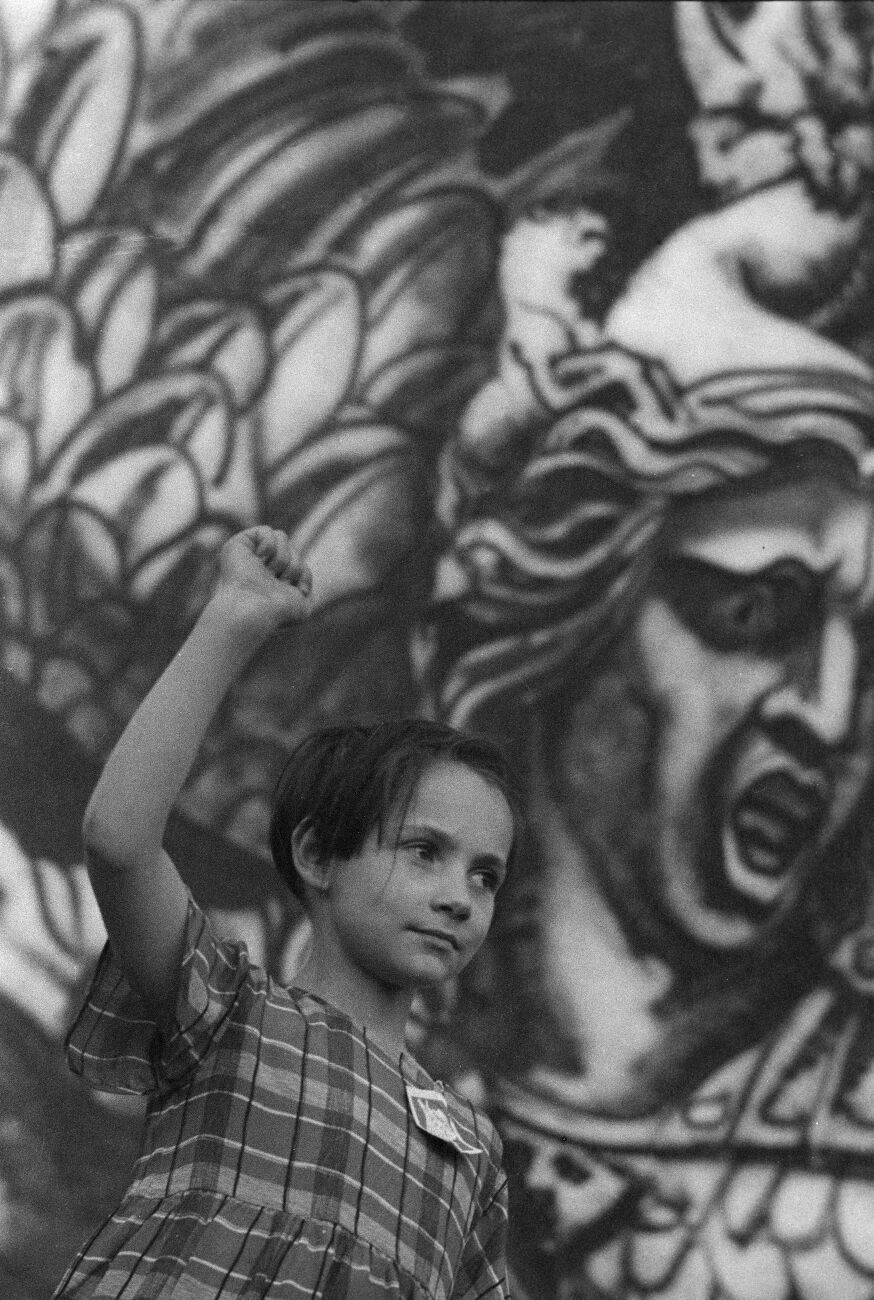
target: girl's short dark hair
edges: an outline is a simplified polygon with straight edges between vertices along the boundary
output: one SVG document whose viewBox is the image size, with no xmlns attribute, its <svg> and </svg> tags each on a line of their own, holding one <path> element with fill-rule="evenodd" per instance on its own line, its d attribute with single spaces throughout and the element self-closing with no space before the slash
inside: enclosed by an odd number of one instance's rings
<svg viewBox="0 0 874 1300">
<path fill-rule="evenodd" d="M 425 769 L 436 760 L 464 764 L 498 789 L 506 799 L 513 815 L 515 830 L 511 859 L 519 834 L 521 800 L 514 775 L 501 749 L 488 739 L 433 721 L 416 717 L 360 724 L 326 726 L 310 733 L 292 751 L 275 789 L 269 843 L 277 870 L 295 894 L 303 900 L 303 884 L 294 865 L 291 843 L 293 830 L 305 821 L 311 829 L 321 854 L 327 859 L 346 860 L 358 853 L 374 827 L 380 839 L 393 816 L 404 809 Z"/>
</svg>

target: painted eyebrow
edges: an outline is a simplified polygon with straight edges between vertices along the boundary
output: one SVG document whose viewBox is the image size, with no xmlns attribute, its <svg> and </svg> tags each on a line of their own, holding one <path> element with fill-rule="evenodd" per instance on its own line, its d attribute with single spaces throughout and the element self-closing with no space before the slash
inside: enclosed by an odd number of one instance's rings
<svg viewBox="0 0 874 1300">
<path fill-rule="evenodd" d="M 681 545 L 665 554 L 664 559 L 694 564 L 740 577 L 753 577 L 765 575 L 771 571 L 786 566 L 796 567 L 818 577 L 825 576 L 835 568 L 834 563 L 815 553 L 811 547 L 801 545 L 791 551 L 784 548 L 762 559 L 738 560 L 732 557 L 730 549 L 718 558 L 698 550 L 691 544 L 687 548 Z"/>
<path fill-rule="evenodd" d="M 422 835 L 433 838 L 442 848 L 454 846 L 455 841 L 454 837 L 441 829 L 426 823 L 419 824 L 406 824 L 401 827 L 399 839 L 408 836 Z M 474 865 L 478 867 L 488 866 L 497 868 L 502 872 L 506 870 L 507 864 L 499 854 L 478 854 L 474 859 Z"/>
<path fill-rule="evenodd" d="M 812 582 L 827 579 L 834 570 L 835 565 L 814 566 L 805 559 L 793 556 L 782 556 L 755 567 L 741 568 L 692 553 L 680 551 L 665 556 L 662 561 L 663 568 L 673 566 L 695 568 L 717 577 L 740 581 L 753 580 L 782 575 L 787 572 L 802 574 Z"/>
</svg>

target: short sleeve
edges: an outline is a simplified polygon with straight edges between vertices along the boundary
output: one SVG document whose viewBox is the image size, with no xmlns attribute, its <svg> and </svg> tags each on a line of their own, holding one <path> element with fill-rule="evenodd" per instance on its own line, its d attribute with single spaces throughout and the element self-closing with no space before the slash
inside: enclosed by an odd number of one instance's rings
<svg viewBox="0 0 874 1300">
<path fill-rule="evenodd" d="M 452 1300 L 509 1300 L 509 1287 L 507 1273 L 508 1193 L 506 1176 L 502 1174 L 494 1195 L 474 1225 L 466 1242 L 452 1292 Z"/>
<path fill-rule="evenodd" d="M 499 1136 L 489 1122 L 490 1148 L 490 1175 L 483 1189 L 483 1206 L 473 1222 L 464 1247 L 452 1290 L 452 1300 L 509 1300 L 509 1288 L 507 1268 L 508 1216 L 508 1181 L 502 1166 L 502 1150 Z"/>
<path fill-rule="evenodd" d="M 173 1085 L 195 1069 L 218 1040 L 249 978 L 250 962 L 245 944 L 220 941 L 214 934 L 210 921 L 190 895 L 172 1034 L 165 1036 L 118 964 L 110 944 L 104 947 L 85 1001 L 65 1041 L 69 1069 L 99 1090 L 147 1095 Z"/>
</svg>

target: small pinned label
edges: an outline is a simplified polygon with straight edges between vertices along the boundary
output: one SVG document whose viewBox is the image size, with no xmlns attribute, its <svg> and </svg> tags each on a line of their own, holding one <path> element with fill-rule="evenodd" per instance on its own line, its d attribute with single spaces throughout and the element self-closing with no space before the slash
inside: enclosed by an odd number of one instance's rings
<svg viewBox="0 0 874 1300">
<path fill-rule="evenodd" d="M 417 1088 L 407 1084 L 406 1089 L 410 1109 L 414 1120 L 421 1129 L 433 1136 L 452 1145 L 462 1154 L 480 1154 L 481 1148 L 469 1143 L 459 1131 L 449 1112 L 444 1093 L 438 1090 Z"/>
</svg>

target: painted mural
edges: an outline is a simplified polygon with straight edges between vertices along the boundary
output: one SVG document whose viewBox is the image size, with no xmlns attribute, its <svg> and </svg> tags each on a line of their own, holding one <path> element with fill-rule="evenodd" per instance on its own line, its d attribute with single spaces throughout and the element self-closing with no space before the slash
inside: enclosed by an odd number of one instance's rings
<svg viewBox="0 0 874 1300">
<path fill-rule="evenodd" d="M 501 1126 L 511 1175 L 513 1293 L 525 1300 L 863 1300 L 874 1296 L 874 333 L 874 5 L 867 0 L 596 2 L 441 0 L 50 0 L 24 7 L 5 2 L 0 67 L 0 1277 L 4 1300 L 46 1300 L 74 1250 L 123 1190 L 137 1145 L 140 1105 L 87 1091 L 66 1074 L 62 1039 L 105 936 L 81 864 L 80 819 L 103 756 L 202 608 L 217 546 L 238 528 L 263 521 L 291 532 L 317 574 L 318 616 L 270 644 L 224 704 L 174 819 L 171 850 L 194 891 L 272 972 L 290 979 L 306 930 L 266 859 L 267 807 L 286 746 L 317 721 L 423 710 L 492 733 L 509 746 L 527 792 L 527 838 L 489 943 L 459 986 L 418 1007 L 411 1033 L 426 1064 L 486 1104 Z"/>
</svg>

